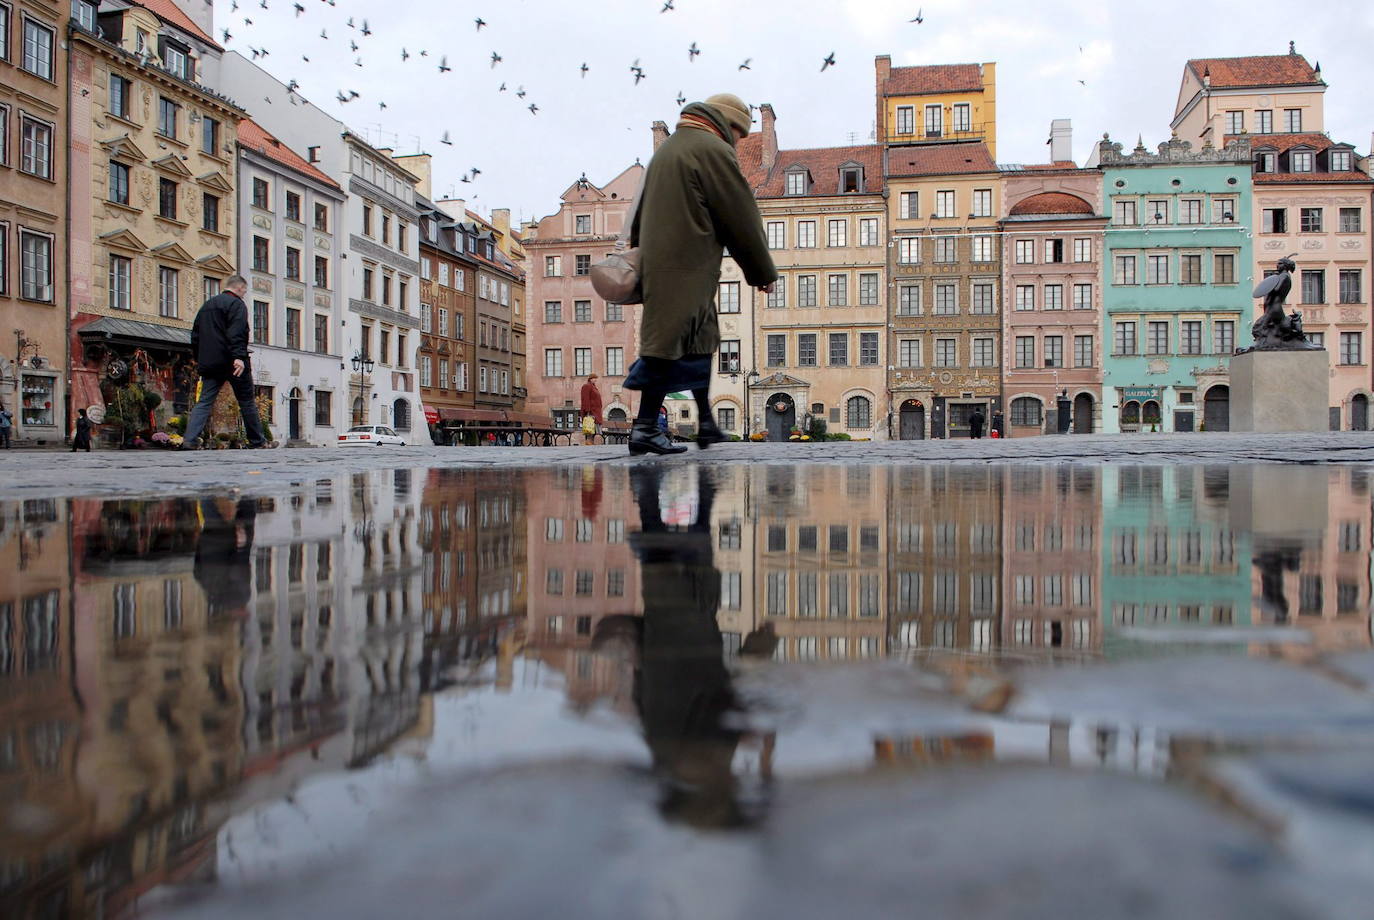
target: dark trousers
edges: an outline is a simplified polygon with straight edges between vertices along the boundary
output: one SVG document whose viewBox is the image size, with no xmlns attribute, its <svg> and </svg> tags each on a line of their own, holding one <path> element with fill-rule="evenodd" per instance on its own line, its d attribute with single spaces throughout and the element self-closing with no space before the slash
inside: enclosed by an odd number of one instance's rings
<svg viewBox="0 0 1374 920">
<path fill-rule="evenodd" d="M 266 441 L 255 399 L 250 365 L 240 376 L 223 379 L 201 377 L 201 396 L 191 411 L 184 437 L 185 444 L 193 444 L 205 430 L 220 390 L 225 383 L 229 384 L 238 402 L 249 446 L 256 447 L 263 445 Z"/>
</svg>

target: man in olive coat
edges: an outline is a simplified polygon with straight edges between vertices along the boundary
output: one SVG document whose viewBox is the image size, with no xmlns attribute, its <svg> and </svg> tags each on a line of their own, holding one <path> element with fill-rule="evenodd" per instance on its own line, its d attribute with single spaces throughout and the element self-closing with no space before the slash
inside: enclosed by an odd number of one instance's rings
<svg viewBox="0 0 1374 920">
<path fill-rule="evenodd" d="M 631 244 L 639 246 L 644 310 L 641 326 L 640 359 L 625 385 L 643 391 L 630 442 L 630 453 L 672 453 L 681 451 L 653 424 L 666 394 L 689 389 L 698 403 L 698 445 L 705 447 L 724 439 L 711 414 L 709 399 L 711 357 L 721 344 L 715 303 L 723 253 L 727 248 L 751 286 L 770 291 L 778 275 L 767 246 L 765 231 L 752 191 L 742 173 L 734 147 L 749 133 L 752 119 L 747 104 L 732 94 L 718 94 L 701 103 L 690 103 L 682 111 L 675 133 L 660 146 L 649 166 L 631 233 Z"/>
</svg>

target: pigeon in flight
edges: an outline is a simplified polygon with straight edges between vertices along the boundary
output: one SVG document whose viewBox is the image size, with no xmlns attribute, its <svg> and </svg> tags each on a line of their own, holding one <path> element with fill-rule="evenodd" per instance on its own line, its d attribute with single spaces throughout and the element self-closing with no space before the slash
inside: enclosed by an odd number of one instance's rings
<svg viewBox="0 0 1374 920">
<path fill-rule="evenodd" d="M 635 71 L 634 78 L 634 85 L 638 86 L 638 84 L 642 79 L 646 78 L 645 72 L 641 69 Z"/>
<path fill-rule="evenodd" d="M 446 129 L 441 137 L 440 142 L 442 144 L 451 146 L 452 142 L 450 138 L 450 132 Z"/>
<path fill-rule="evenodd" d="M 243 21 L 245 25 L 252 25 L 253 21 L 251 18 L 245 17 Z"/>
<path fill-rule="evenodd" d="M 532 114 L 537 115 L 538 110 L 538 106 L 532 102 L 528 107 L 531 113 Z"/>
<path fill-rule="evenodd" d="M 236 12 L 238 9 L 238 5 L 237 0 L 231 0 L 231 12 Z"/>
<path fill-rule="evenodd" d="M 354 99 L 358 98 L 360 94 L 356 91 L 350 90 L 348 92 L 350 99 Z"/>
<path fill-rule="evenodd" d="M 364 67 L 360 57 L 357 57 L 354 62 L 356 67 Z"/>
<path fill-rule="evenodd" d="M 498 88 L 498 92 L 507 92 L 507 87 L 503 81 Z"/>
<path fill-rule="evenodd" d="M 829 67 L 835 65 L 835 56 L 833 50 L 827 57 L 823 59 L 823 65 L 820 72 L 825 72 Z"/>
<path fill-rule="evenodd" d="M 589 71 L 589 66 L 584 61 L 581 65 L 580 70 L 582 78 L 585 78 L 585 74 Z"/>
<path fill-rule="evenodd" d="M 293 93 L 300 85 L 298 81 L 292 78 L 287 85 L 287 89 L 288 93 Z"/>
<path fill-rule="evenodd" d="M 384 110 L 387 108 L 387 104 L 383 101 L 379 101 L 378 106 L 379 104 L 379 110 Z"/>
<path fill-rule="evenodd" d="M 322 29 L 320 34 L 320 38 L 327 40 L 327 34 L 326 29 Z"/>
<path fill-rule="evenodd" d="M 298 3 L 294 3 L 293 7 L 296 12 L 297 18 L 305 12 L 305 7 Z"/>
<path fill-rule="evenodd" d="M 473 166 L 470 171 L 473 178 L 481 174 L 481 170 Z"/>
<path fill-rule="evenodd" d="M 260 0 L 260 8 L 265 9 L 269 8 L 266 0 Z"/>
<path fill-rule="evenodd" d="M 487 24 L 484 20 L 479 17 L 475 19 L 476 30 L 478 31 Z"/>
<path fill-rule="evenodd" d="M 686 101 L 685 95 L 680 91 L 676 99 L 676 104 L 680 107 L 684 105 Z"/>
<path fill-rule="evenodd" d="M 671 11 L 675 9 L 674 0 L 665 0 L 664 4 L 660 11 L 661 13 L 665 13 Z"/>
<path fill-rule="evenodd" d="M 750 70 L 751 68 L 750 63 L 751 65 L 752 58 L 747 58 L 743 63 L 739 65 L 738 69 L 739 71 Z"/>
<path fill-rule="evenodd" d="M 696 42 L 693 42 L 689 49 L 689 62 L 694 62 L 697 56 L 701 53 Z"/>
<path fill-rule="evenodd" d="M 451 71 L 451 69 L 447 63 L 446 55 L 441 57 L 438 67 L 438 72 L 443 73 Z"/>
<path fill-rule="evenodd" d="M 491 68 L 494 69 L 498 63 L 501 63 L 503 59 L 498 53 L 492 51 L 491 58 Z"/>
<path fill-rule="evenodd" d="M 428 55 L 427 50 L 422 49 L 419 53 L 420 57 L 427 57 Z"/>
<path fill-rule="evenodd" d="M 406 48 L 403 47 L 401 56 L 404 63 L 410 57 L 410 55 Z"/>
<path fill-rule="evenodd" d="M 350 39 L 350 51 L 356 52 L 359 47 L 356 42 Z"/>
<path fill-rule="evenodd" d="M 517 98 L 521 98 L 522 99 L 526 96 L 526 92 L 522 86 L 517 88 L 516 94 Z"/>
<path fill-rule="evenodd" d="M 919 24 L 923 23 L 924 19 L 923 14 L 923 8 L 918 8 L 917 16 L 909 21 L 911 23 Z"/>
<path fill-rule="evenodd" d="M 354 18 L 350 16 L 346 23 L 347 27 L 351 29 L 355 29 Z"/>
<path fill-rule="evenodd" d="M 265 102 L 270 105 L 272 104 L 272 101 L 270 97 L 266 96 L 265 95 L 264 100 Z"/>
<path fill-rule="evenodd" d="M 363 19 L 361 29 L 361 33 L 365 36 L 369 36 L 372 34 L 370 28 L 369 28 L 367 19 Z"/>
<path fill-rule="evenodd" d="M 346 104 L 351 100 L 340 90 L 336 95 L 337 101 L 341 104 Z"/>
<path fill-rule="evenodd" d="M 231 40 L 232 36 L 227 28 L 222 30 L 222 40 L 226 45 Z"/>
<path fill-rule="evenodd" d="M 459 180 L 463 183 L 469 183 L 472 181 L 467 175 L 463 175 Z"/>
<path fill-rule="evenodd" d="M 305 55 L 302 55 L 302 58 L 303 62 L 309 63 L 310 61 L 309 57 Z"/>
</svg>

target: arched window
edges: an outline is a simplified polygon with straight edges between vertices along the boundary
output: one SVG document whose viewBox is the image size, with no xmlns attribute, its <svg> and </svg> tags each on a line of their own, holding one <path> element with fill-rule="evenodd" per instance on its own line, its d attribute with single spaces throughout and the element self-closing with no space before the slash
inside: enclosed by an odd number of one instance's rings
<svg viewBox="0 0 1374 920">
<path fill-rule="evenodd" d="M 395 399 L 393 410 L 393 427 L 399 430 L 409 430 L 411 426 L 410 421 L 410 409 L 408 401 L 402 398 Z"/>
<path fill-rule="evenodd" d="M 870 428 L 872 424 L 872 403 L 867 397 L 855 395 L 849 398 L 846 404 L 846 424 L 847 428 L 859 429 Z"/>
<path fill-rule="evenodd" d="M 1024 396 L 1013 399 L 1010 406 L 1010 424 L 1014 426 L 1037 426 L 1043 424 L 1042 403 L 1037 398 Z"/>
<path fill-rule="evenodd" d="M 1140 421 L 1140 417 L 1141 407 L 1139 402 L 1135 401 L 1129 401 L 1121 408 L 1121 423 L 1124 425 L 1138 425 Z"/>
<path fill-rule="evenodd" d="M 609 410 L 606 417 L 608 421 L 620 423 L 627 421 L 627 414 L 625 410 L 617 407 Z"/>
<path fill-rule="evenodd" d="M 1161 408 L 1159 403 L 1153 400 L 1144 403 L 1143 410 L 1143 424 L 1159 424 L 1161 421 Z"/>
</svg>

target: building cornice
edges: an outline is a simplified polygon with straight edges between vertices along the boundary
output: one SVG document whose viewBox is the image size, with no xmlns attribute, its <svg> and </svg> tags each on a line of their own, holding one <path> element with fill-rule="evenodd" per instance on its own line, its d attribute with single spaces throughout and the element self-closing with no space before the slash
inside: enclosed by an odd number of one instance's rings
<svg viewBox="0 0 1374 920">
<path fill-rule="evenodd" d="M 385 203 L 400 214 L 413 222 L 420 219 L 421 213 L 417 206 L 409 204 L 387 191 L 355 174 L 350 174 L 348 192 L 366 196 Z"/>
<path fill-rule="evenodd" d="M 355 233 L 349 236 L 349 248 L 376 261 L 418 276 L 420 272 L 420 263 L 404 255 L 381 246 Z"/>
<path fill-rule="evenodd" d="M 323 183 L 310 175 L 278 161 L 260 154 L 250 146 L 239 143 L 238 148 L 241 155 L 256 168 L 286 176 L 307 186 L 318 194 L 324 194 L 340 203 L 346 202 L 346 195 L 337 187 Z"/>
<path fill-rule="evenodd" d="M 105 58 L 128 66 L 152 82 L 190 94 L 198 101 L 240 119 L 247 116 L 247 112 L 234 101 L 201 84 L 186 80 L 164 69 L 142 61 L 138 56 L 106 41 L 86 30 L 73 20 L 69 22 L 68 38 Z"/>
<path fill-rule="evenodd" d="M 355 298 L 349 298 L 348 305 L 350 311 L 360 315 L 391 323 L 396 326 L 411 329 L 420 330 L 419 318 L 390 308 Z"/>
</svg>

